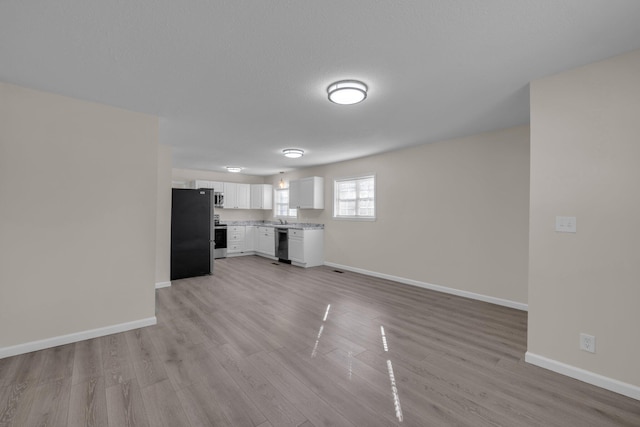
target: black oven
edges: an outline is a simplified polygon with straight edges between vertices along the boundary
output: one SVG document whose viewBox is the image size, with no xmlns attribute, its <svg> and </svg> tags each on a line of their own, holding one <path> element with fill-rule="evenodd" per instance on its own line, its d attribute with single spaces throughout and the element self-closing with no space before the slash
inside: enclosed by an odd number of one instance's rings
<svg viewBox="0 0 640 427">
<path fill-rule="evenodd" d="M 215 241 L 214 249 L 214 259 L 222 258 L 226 258 L 227 254 L 227 226 L 219 224 L 214 226 L 214 243 Z"/>
</svg>

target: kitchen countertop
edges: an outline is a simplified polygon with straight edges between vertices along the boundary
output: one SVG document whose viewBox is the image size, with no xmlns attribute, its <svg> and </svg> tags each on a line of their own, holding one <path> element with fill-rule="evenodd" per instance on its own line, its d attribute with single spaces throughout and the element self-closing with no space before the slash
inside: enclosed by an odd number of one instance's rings
<svg viewBox="0 0 640 427">
<path fill-rule="evenodd" d="M 229 226 L 258 226 L 279 228 L 294 229 L 310 230 L 317 229 L 324 229 L 324 224 L 304 223 L 296 223 L 280 224 L 279 222 L 267 221 L 222 221 Z"/>
</svg>

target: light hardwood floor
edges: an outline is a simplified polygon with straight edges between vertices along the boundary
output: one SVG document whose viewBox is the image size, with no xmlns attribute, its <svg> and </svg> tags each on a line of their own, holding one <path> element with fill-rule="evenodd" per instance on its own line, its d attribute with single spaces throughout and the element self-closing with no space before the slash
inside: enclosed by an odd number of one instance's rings
<svg viewBox="0 0 640 427">
<path fill-rule="evenodd" d="M 640 402 L 573 380 L 525 363 L 523 359 L 526 348 L 526 313 L 519 311 L 347 272 L 339 273 L 328 267 L 303 269 L 253 256 L 218 260 L 214 276 L 173 281 L 173 286 L 156 291 L 158 325 L 0 360 L 0 426 L 304 426 L 622 426 L 640 426 Z"/>
</svg>

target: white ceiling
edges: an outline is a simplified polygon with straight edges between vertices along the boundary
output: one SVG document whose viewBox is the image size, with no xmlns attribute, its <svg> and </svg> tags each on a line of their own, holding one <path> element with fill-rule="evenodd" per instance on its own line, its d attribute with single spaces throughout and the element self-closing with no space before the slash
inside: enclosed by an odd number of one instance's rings
<svg viewBox="0 0 640 427">
<path fill-rule="evenodd" d="M 281 0 L 259 1 L 225 0 L 194 1 L 166 0 L 0 0 L 0 81 L 25 86 L 161 116 L 160 142 L 174 147 L 174 166 L 219 171 L 228 165 L 245 167 L 244 173 L 258 175 L 339 161 L 424 143 L 527 123 L 529 119 L 528 81 L 628 51 L 640 48 L 640 0 L 356 0 Z M 368 98 L 361 105 L 341 106 L 328 102 L 325 89 L 333 81 L 350 78 L 360 79 L 370 87 Z M 301 159 L 284 159 L 280 150 L 291 147 L 302 148 L 308 153 Z"/>
</svg>

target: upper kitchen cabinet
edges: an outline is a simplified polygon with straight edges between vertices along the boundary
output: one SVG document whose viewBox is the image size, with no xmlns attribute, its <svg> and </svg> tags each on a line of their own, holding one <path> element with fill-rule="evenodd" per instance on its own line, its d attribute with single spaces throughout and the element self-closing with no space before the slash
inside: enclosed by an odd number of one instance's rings
<svg viewBox="0 0 640 427">
<path fill-rule="evenodd" d="M 250 209 L 250 184 L 236 183 L 224 182 L 224 203 L 223 207 L 227 209 Z"/>
<path fill-rule="evenodd" d="M 251 184 L 250 209 L 260 209 L 269 210 L 273 208 L 273 186 L 269 184 Z"/>
<path fill-rule="evenodd" d="M 323 177 L 309 177 L 290 181 L 289 186 L 289 209 L 324 209 L 324 194 Z"/>
<path fill-rule="evenodd" d="M 224 182 L 215 181 L 199 180 L 195 180 L 191 182 L 190 188 L 199 189 L 204 188 L 211 189 L 215 192 L 224 192 Z"/>
</svg>

